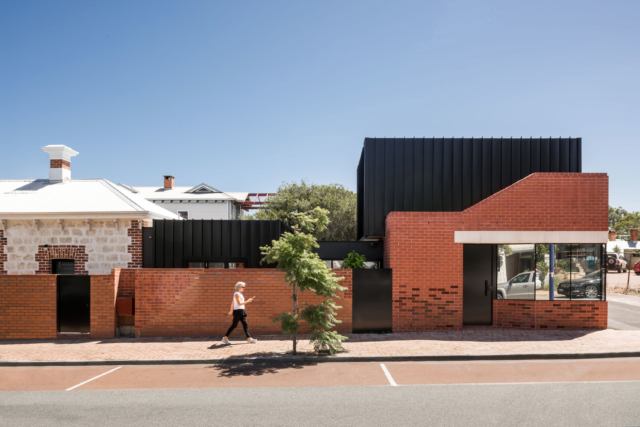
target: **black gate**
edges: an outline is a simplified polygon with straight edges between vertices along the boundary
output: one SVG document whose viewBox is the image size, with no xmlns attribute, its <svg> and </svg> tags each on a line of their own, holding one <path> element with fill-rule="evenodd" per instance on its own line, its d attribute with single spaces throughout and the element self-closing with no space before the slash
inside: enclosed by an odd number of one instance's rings
<svg viewBox="0 0 640 427">
<path fill-rule="evenodd" d="M 354 333 L 377 332 L 390 332 L 392 328 L 392 269 L 354 269 L 352 279 L 353 290 L 352 311 L 352 328 Z"/>
<path fill-rule="evenodd" d="M 86 333 L 90 332 L 90 276 L 86 275 L 59 275 L 57 281 L 57 314 L 58 332 L 67 333 L 71 332 L 78 333 Z"/>
<path fill-rule="evenodd" d="M 492 325 L 492 319 L 493 282 L 494 282 L 493 272 L 496 271 L 495 264 L 496 245 L 465 244 L 463 247 L 463 325 Z"/>
</svg>

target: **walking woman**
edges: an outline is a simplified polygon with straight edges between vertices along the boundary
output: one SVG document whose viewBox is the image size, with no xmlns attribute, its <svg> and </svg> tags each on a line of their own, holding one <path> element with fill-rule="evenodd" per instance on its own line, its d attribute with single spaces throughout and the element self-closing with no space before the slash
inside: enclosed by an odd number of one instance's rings
<svg viewBox="0 0 640 427">
<path fill-rule="evenodd" d="M 238 282 L 235 286 L 236 293 L 234 293 L 233 300 L 228 316 L 233 315 L 233 323 L 222 340 L 222 344 L 230 345 L 228 338 L 231 333 L 237 326 L 240 321 L 242 324 L 248 343 L 254 344 L 257 343 L 257 339 L 251 338 L 248 329 L 248 325 L 246 320 L 247 314 L 245 310 L 245 304 L 251 303 L 255 297 L 255 296 L 245 301 L 243 294 L 246 284 L 243 282 Z"/>
</svg>

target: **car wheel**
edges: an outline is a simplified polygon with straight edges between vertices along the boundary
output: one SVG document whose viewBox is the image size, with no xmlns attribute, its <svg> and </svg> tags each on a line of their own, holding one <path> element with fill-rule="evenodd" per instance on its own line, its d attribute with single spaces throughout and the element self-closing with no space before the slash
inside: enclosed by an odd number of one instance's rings
<svg viewBox="0 0 640 427">
<path fill-rule="evenodd" d="M 497 299 L 502 300 L 503 298 L 502 294 L 498 293 L 497 295 Z M 636 273 L 639 274 L 640 276 L 640 273 Z"/>
<path fill-rule="evenodd" d="M 636 275 L 640 275 L 640 272 L 635 272 Z"/>
<path fill-rule="evenodd" d="M 598 297 L 598 290 L 596 286 L 592 285 L 589 285 L 585 287 L 585 291 L 584 291 L 586 299 L 587 298 L 594 299 Z"/>
<path fill-rule="evenodd" d="M 622 270 L 619 266 L 619 268 L 617 268 L 617 272 L 620 273 L 622 272 Z"/>
</svg>

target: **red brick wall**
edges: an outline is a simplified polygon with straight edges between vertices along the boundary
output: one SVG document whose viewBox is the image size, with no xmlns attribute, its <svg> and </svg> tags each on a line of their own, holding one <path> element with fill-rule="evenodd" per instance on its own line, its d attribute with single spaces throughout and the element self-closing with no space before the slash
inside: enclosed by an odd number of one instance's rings
<svg viewBox="0 0 640 427">
<path fill-rule="evenodd" d="M 120 273 L 120 269 L 114 269 L 110 275 L 91 275 L 91 291 L 90 295 L 91 301 L 90 334 L 90 338 L 114 338 L 117 324 L 116 309 L 116 299 L 118 292 L 118 285 Z"/>
<path fill-rule="evenodd" d="M 135 270 L 129 269 L 121 269 L 120 272 L 118 291 L 118 297 L 127 297 L 131 298 L 135 297 Z"/>
<path fill-rule="evenodd" d="M 608 307 L 606 301 L 522 301 L 494 300 L 493 305 L 493 326 L 508 328 L 539 329 L 607 329 Z"/>
<path fill-rule="evenodd" d="M 4 267 L 4 263 L 8 261 L 8 257 L 5 251 L 5 248 L 7 244 L 7 239 L 4 235 L 4 230 L 0 230 L 0 274 L 7 274 L 7 272 L 5 268 Z"/>
<path fill-rule="evenodd" d="M 1 275 L 0 280 L 0 339 L 37 339 L 56 338 L 57 334 L 56 295 L 56 275 L 39 276 L 31 275 Z"/>
<path fill-rule="evenodd" d="M 65 169 L 70 170 L 70 162 L 62 159 L 54 159 L 50 160 L 50 168 L 61 168 Z"/>
<path fill-rule="evenodd" d="M 392 212 L 386 217 L 385 258 L 385 268 L 393 268 L 393 332 L 440 330 L 458 330 L 462 328 L 462 309 L 463 245 L 454 243 L 454 231 L 472 230 L 593 231 L 606 231 L 608 227 L 608 178 L 605 174 L 550 173 L 535 173 L 462 212 Z"/>
<path fill-rule="evenodd" d="M 226 269 L 214 270 L 192 269 L 143 269 L 135 271 L 135 337 L 177 336 L 222 336 L 231 324 L 231 318 L 226 315 L 230 308 L 235 285 L 239 280 L 248 284 L 245 293 L 247 299 L 255 295 L 256 301 L 247 305 L 249 327 L 252 335 L 281 334 L 280 324 L 270 322 L 284 311 L 291 311 L 291 288 L 284 282 L 284 274 L 274 269 L 246 269 L 238 270 Z M 334 300 L 343 308 L 339 310 L 338 318 L 344 322 L 337 326 L 336 330 L 345 333 L 351 332 L 351 270 L 335 270 L 336 275 L 346 278 L 340 283 L 349 289 L 343 293 L 339 292 L 341 298 Z M 323 300 L 311 292 L 304 292 L 300 298 L 301 302 L 316 304 Z M 235 336 L 243 336 L 242 327 L 233 332 Z"/>
<path fill-rule="evenodd" d="M 49 245 L 46 249 L 43 245 L 39 245 L 35 259 L 39 264 L 39 268 L 36 272 L 36 274 L 52 274 L 52 265 L 51 260 L 56 259 L 74 259 L 74 270 L 76 275 L 87 275 L 88 271 L 86 270 L 85 265 L 88 261 L 88 254 L 86 254 L 84 245 Z"/>
<path fill-rule="evenodd" d="M 142 220 L 133 220 L 130 227 L 127 232 L 128 235 L 131 239 L 131 244 L 127 247 L 128 252 L 131 256 L 131 260 L 126 267 L 131 268 L 142 268 L 143 262 L 142 235 Z"/>
</svg>

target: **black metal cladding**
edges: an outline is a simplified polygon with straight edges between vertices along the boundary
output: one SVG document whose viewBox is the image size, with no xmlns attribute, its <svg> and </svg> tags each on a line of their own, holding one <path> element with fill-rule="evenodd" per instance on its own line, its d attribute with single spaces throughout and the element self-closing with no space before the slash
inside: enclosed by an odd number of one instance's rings
<svg viewBox="0 0 640 427">
<path fill-rule="evenodd" d="M 246 268 L 273 268 L 273 265 L 260 265 L 261 255 L 260 246 L 270 245 L 273 240 L 277 240 L 287 231 L 292 231 L 286 224 L 280 221 L 203 220 L 153 220 L 153 232 L 147 237 L 152 237 L 152 255 L 145 253 L 149 246 L 145 245 L 144 268 L 187 268 L 189 261 L 217 261 L 244 262 Z"/>
<path fill-rule="evenodd" d="M 533 173 L 540 172 L 581 172 L 581 138 L 365 138 L 364 146 L 358 167 L 358 199 L 357 226 L 358 238 L 385 236 L 384 220 L 387 214 L 393 211 L 419 211 L 423 212 L 462 211 Z"/>
</svg>

